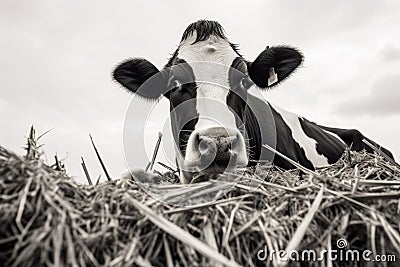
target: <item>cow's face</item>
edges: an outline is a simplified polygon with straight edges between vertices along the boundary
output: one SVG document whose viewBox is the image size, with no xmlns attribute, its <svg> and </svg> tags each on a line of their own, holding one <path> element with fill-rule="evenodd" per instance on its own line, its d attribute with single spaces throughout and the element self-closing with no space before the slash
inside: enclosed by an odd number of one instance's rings
<svg viewBox="0 0 400 267">
<path fill-rule="evenodd" d="M 180 44 L 162 72 L 145 59 L 131 59 L 120 64 L 113 73 L 115 79 L 125 87 L 131 91 L 149 99 L 156 99 L 163 95 L 170 100 L 172 128 L 177 147 L 177 160 L 181 173 L 182 182 L 187 183 L 192 179 L 190 173 L 218 173 L 241 166 L 247 166 L 251 149 L 246 132 L 246 127 L 252 127 L 246 124 L 247 101 L 247 91 L 251 85 L 255 84 L 260 88 L 264 89 L 275 85 L 287 77 L 302 62 L 302 56 L 296 49 L 285 47 L 266 48 L 253 62 L 248 62 L 239 54 L 237 49 L 225 36 L 222 28 L 217 22 L 209 21 L 198 21 L 190 25 L 184 33 Z M 157 82 L 148 82 L 151 86 L 142 86 L 145 81 L 153 80 Z"/>
</svg>

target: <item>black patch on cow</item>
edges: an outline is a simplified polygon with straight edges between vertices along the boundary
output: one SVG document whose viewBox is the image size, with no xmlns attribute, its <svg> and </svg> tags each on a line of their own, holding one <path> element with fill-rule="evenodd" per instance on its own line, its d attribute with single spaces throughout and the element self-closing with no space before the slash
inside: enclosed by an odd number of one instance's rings
<svg viewBox="0 0 400 267">
<path fill-rule="evenodd" d="M 177 135 L 178 138 L 175 138 L 175 142 L 178 147 L 180 151 L 182 156 L 185 157 L 186 153 L 187 145 L 188 140 L 191 134 L 194 130 L 195 126 L 196 125 L 198 121 L 198 117 L 197 117 L 185 123 Z M 174 126 L 172 126 L 174 136 L 174 138 L 177 131 L 176 129 L 174 132 Z"/>
<path fill-rule="evenodd" d="M 247 72 L 246 63 L 242 57 L 238 57 L 233 60 L 231 67 L 228 72 L 228 81 L 230 89 L 226 99 L 228 107 L 232 110 L 235 116 L 238 127 L 242 126 L 243 122 L 243 116 L 246 105 L 247 95 L 247 89 L 249 88 L 244 88 L 243 85 L 242 80 L 249 79 L 245 73 Z"/>
<path fill-rule="evenodd" d="M 328 163 L 331 164 L 335 163 L 340 158 L 344 151 L 346 147 L 342 142 L 335 137 L 330 134 L 325 132 L 320 126 L 303 118 L 299 118 L 300 124 L 305 134 L 309 137 L 317 141 L 316 149 L 319 154 L 324 156 L 328 159 Z"/>
<path fill-rule="evenodd" d="M 170 88 L 170 91 L 164 95 L 169 99 L 170 104 L 171 126 L 175 142 L 183 157 L 186 155 L 186 146 L 191 133 L 193 132 L 197 123 L 199 116 L 197 112 L 196 106 L 197 86 L 195 82 L 195 76 L 191 67 L 185 60 L 178 58 L 176 55 L 170 60 L 168 69 L 170 82 L 177 80 L 181 84 L 181 88 Z"/>
<path fill-rule="evenodd" d="M 311 170 L 315 169 L 313 165 L 307 157 L 306 157 L 304 149 L 294 140 L 291 129 L 287 126 L 282 117 L 271 105 L 270 107 L 275 121 L 276 133 L 277 137 L 276 150 L 307 168 Z M 291 169 L 296 168 L 291 163 L 277 155 L 276 155 L 274 159 L 274 164 L 282 168 L 287 169 Z"/>
<path fill-rule="evenodd" d="M 252 82 L 247 75 L 247 62 L 241 57 L 236 57 L 233 61 L 229 70 L 228 79 L 229 84 L 231 89 L 233 89 L 237 86 L 241 84 L 240 83 L 243 78 L 247 78 L 249 83 L 247 85 L 244 89 L 248 89 L 253 84 Z M 243 74 L 241 76 L 240 72 L 241 73 Z"/>
<path fill-rule="evenodd" d="M 342 129 L 323 126 L 320 126 L 320 127 L 337 135 L 354 151 L 360 151 L 365 150 L 370 153 L 374 152 L 375 151 L 361 140 L 365 139 L 377 148 L 393 159 L 394 159 L 393 154 L 387 149 L 381 146 L 375 142 L 366 137 L 359 131 L 355 129 Z"/>
<path fill-rule="evenodd" d="M 261 148 L 260 144 L 254 137 L 260 133 L 248 132 L 252 129 L 245 126 L 247 125 L 251 126 L 254 130 L 259 129 L 254 113 L 251 110 L 247 105 L 247 90 L 252 84 L 252 82 L 247 75 L 247 68 L 246 61 L 241 57 L 236 57 L 233 61 L 228 73 L 228 79 L 230 90 L 225 101 L 235 117 L 236 125 L 246 141 L 246 146 L 250 165 L 254 165 L 257 157 L 259 156 Z"/>
<path fill-rule="evenodd" d="M 272 147 L 276 147 L 276 133 L 273 115 L 267 102 L 249 93 L 247 95 L 247 103 L 244 114 L 245 127 L 247 136 L 246 137 L 248 146 L 249 166 L 254 166 L 259 160 L 263 163 L 270 161 L 272 164 L 274 157 L 274 153 L 263 146 L 265 143 Z"/>
</svg>

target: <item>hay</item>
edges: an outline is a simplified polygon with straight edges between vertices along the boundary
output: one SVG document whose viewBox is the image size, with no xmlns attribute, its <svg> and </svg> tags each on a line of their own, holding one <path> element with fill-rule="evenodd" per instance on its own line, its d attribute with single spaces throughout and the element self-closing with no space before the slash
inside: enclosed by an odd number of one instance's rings
<svg viewBox="0 0 400 267">
<path fill-rule="evenodd" d="M 48 166 L 35 156 L 31 159 L 18 156 L 0 147 L 0 264 L 6 266 L 131 266 L 240 266 L 275 265 L 279 263 L 276 257 L 273 262 L 257 260 L 257 252 L 266 246 L 270 249 L 296 249 L 300 251 L 313 249 L 317 252 L 330 248 L 337 248 L 336 239 L 345 238 L 350 248 L 362 251 L 368 249 L 374 254 L 394 254 L 398 260 L 400 254 L 399 215 L 400 203 L 400 170 L 380 156 L 363 153 L 348 152 L 336 164 L 316 171 L 317 175 L 309 174 L 299 176 L 298 171 L 285 171 L 269 166 L 260 166 L 247 170 L 243 178 L 224 196 L 212 203 L 202 203 L 187 207 L 180 207 L 155 200 L 142 190 L 134 180 L 127 178 L 111 181 L 97 186 L 79 185 L 64 173 Z M 173 174 L 166 173 L 155 187 L 167 187 L 181 190 L 179 194 L 170 194 L 168 198 L 189 203 L 191 197 L 201 198 L 207 194 L 206 190 L 197 190 L 195 194 L 180 194 L 192 190 L 196 185 L 186 186 L 172 183 L 175 179 Z M 354 265 L 353 262 L 323 262 L 328 266 Z M 250 181 L 255 179 L 262 184 L 256 190 L 251 190 Z M 317 267 L 322 262 L 314 262 Z"/>
</svg>

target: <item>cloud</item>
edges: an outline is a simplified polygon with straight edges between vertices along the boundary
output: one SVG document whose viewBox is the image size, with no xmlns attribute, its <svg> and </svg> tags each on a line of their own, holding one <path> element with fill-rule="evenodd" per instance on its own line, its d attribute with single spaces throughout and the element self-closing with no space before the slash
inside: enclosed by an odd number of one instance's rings
<svg viewBox="0 0 400 267">
<path fill-rule="evenodd" d="M 388 45 L 390 46 L 386 46 L 381 52 L 382 59 L 388 62 L 400 62 L 400 47 L 392 45 Z"/>
<path fill-rule="evenodd" d="M 369 93 L 363 94 L 358 97 L 353 97 L 341 103 L 335 111 L 342 116 L 371 116 L 375 117 L 382 116 L 386 116 L 400 114 L 400 105 L 399 101 L 400 97 L 400 74 L 388 74 L 376 80 L 373 84 Z"/>
</svg>

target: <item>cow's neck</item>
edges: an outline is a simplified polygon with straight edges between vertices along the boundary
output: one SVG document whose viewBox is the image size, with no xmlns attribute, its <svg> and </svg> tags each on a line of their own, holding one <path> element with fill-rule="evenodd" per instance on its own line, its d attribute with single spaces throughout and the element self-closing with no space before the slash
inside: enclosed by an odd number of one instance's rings
<svg viewBox="0 0 400 267">
<path fill-rule="evenodd" d="M 286 169 L 290 169 L 294 167 L 291 164 L 263 146 L 265 143 L 298 162 L 298 155 L 302 155 L 300 148 L 292 139 L 290 130 L 271 104 L 266 101 L 255 96 L 249 93 L 247 103 L 250 108 L 246 108 L 245 113 L 245 118 L 246 128 L 250 144 L 252 157 L 249 165 L 255 165 L 259 161 L 261 163 L 272 160 L 275 165 Z M 312 168 L 312 165 L 306 164 L 307 166 Z M 304 161 L 308 163 L 306 159 L 300 159 Z"/>
</svg>

